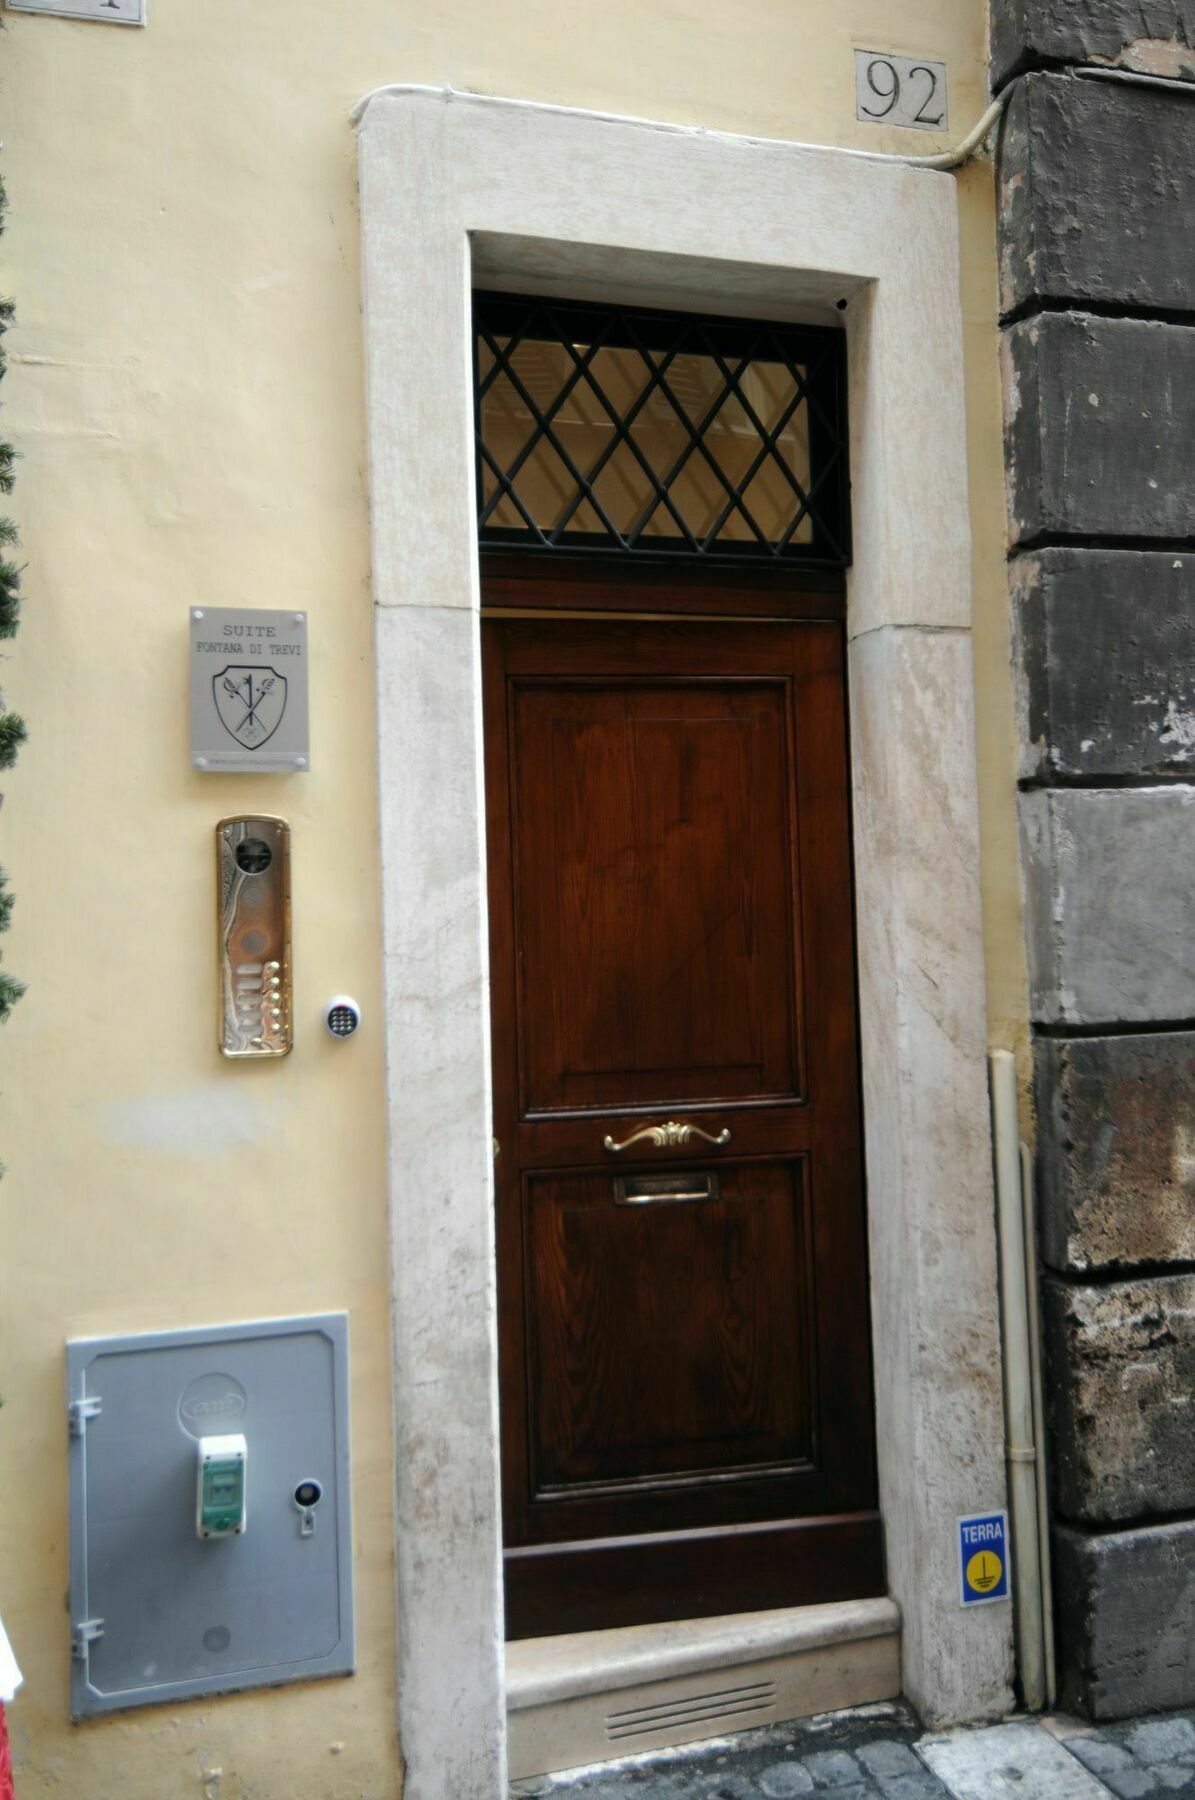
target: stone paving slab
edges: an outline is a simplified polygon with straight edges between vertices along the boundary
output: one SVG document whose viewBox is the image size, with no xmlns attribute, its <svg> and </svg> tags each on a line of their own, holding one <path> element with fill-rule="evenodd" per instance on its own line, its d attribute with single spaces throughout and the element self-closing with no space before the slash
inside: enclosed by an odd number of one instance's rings
<svg viewBox="0 0 1195 1800">
<path fill-rule="evenodd" d="M 917 1746 L 919 1754 L 957 1800 L 1107 1800 L 1108 1789 L 1064 1745 L 1037 1724 L 1028 1720 L 928 1737 Z"/>
<path fill-rule="evenodd" d="M 1191 1800 L 1195 1800 L 1195 1713 L 1183 1712 L 1095 1727 L 1061 1715 L 945 1733 L 925 1734 L 912 1711 L 900 1703 L 886 1703 L 714 1740 L 669 1752 L 657 1752 L 513 1785 L 511 1796 L 575 1800 L 1013 1800 Z"/>
</svg>

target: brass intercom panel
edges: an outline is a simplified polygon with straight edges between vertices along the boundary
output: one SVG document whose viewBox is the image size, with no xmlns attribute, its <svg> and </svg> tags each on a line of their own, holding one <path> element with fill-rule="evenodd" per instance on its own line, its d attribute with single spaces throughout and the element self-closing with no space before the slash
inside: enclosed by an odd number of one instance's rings
<svg viewBox="0 0 1195 1800">
<path fill-rule="evenodd" d="M 224 1056 L 239 1058 L 283 1056 L 292 1048 L 290 861 L 290 828 L 284 820 L 271 816 L 247 815 L 222 820 L 216 828 L 220 989 L 219 1044 Z"/>
</svg>

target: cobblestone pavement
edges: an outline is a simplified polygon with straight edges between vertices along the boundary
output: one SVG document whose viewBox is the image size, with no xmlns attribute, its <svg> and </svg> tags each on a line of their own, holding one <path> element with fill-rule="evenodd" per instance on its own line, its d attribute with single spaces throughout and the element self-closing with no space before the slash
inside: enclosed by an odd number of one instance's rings
<svg viewBox="0 0 1195 1800">
<path fill-rule="evenodd" d="M 783 1800 L 810 1795 L 815 1800 L 1003 1800 L 1014 1793 L 1027 1800 L 1144 1800 L 1153 1796 L 1195 1800 L 1195 1715 L 1175 1714 L 1096 1727 L 1063 1717 L 943 1734 L 925 1734 L 910 1709 L 890 1703 L 710 1741 L 700 1745 L 513 1784 L 511 1795 L 583 1800 Z M 932 1759 L 944 1780 L 926 1764 Z"/>
<path fill-rule="evenodd" d="M 1145 1800 L 1145 1796 L 1174 1796 L 1178 1800 L 1195 1800 L 1195 1714 L 1177 1713 L 1093 1729 L 1068 1720 L 1049 1720 L 1049 1730 L 1120 1800 Z"/>
<path fill-rule="evenodd" d="M 539 1781 L 516 1783 L 511 1792 L 517 1795 L 577 1796 L 579 1800 L 739 1800 L 788 1800 L 792 1797 L 825 1794 L 827 1800 L 950 1800 L 949 1791 L 923 1765 L 911 1746 L 922 1733 L 914 1714 L 899 1705 L 879 1705 L 793 1724 L 775 1726 L 674 1751 L 658 1753 Z"/>
</svg>

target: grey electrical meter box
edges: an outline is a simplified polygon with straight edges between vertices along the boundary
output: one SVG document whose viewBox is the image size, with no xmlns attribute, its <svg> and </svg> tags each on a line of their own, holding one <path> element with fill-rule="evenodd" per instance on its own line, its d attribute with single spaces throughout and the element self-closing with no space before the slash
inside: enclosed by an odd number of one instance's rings
<svg viewBox="0 0 1195 1800">
<path fill-rule="evenodd" d="M 69 1438 L 72 1715 L 76 1718 L 158 1702 L 351 1672 L 354 1666 L 347 1381 L 347 1317 L 330 1314 L 172 1332 L 76 1340 L 67 1344 Z"/>
</svg>

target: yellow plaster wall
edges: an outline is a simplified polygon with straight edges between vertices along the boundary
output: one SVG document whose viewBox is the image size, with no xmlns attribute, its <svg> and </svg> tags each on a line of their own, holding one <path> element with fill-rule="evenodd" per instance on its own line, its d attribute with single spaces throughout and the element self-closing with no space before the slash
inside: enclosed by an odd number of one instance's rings
<svg viewBox="0 0 1195 1800">
<path fill-rule="evenodd" d="M 32 730 L 0 818 L 0 852 L 20 898 L 4 956 L 31 988 L 0 1040 L 2 1347 L 0 1351 L 0 1605 L 28 1679 L 11 1713 L 21 1798 L 319 1800 L 395 1794 L 389 1351 L 375 768 L 353 104 L 375 84 L 428 82 L 796 139 L 922 152 L 946 141 L 855 123 L 851 45 L 932 55 L 951 64 L 953 139 L 969 128 L 984 104 L 984 7 L 981 0 L 628 0 L 569 8 L 544 0 L 151 0 L 147 31 L 7 13 L 0 85 L 11 216 L 0 288 L 19 297 L 5 423 L 23 453 L 12 509 L 22 526 L 28 609 L 1 678 Z M 129 1714 L 79 1728 L 67 1725 L 64 1338 L 341 1307 L 351 1312 L 359 1673 L 354 1679 Z M 962 179 L 991 1001 L 995 1035 L 1014 1042 L 1025 1012 L 1015 891 L 990 171 L 978 167 Z M 311 615 L 313 771 L 299 778 L 203 778 L 188 770 L 185 662 L 188 605 L 303 606 Z M 213 1050 L 212 825 L 226 811 L 279 810 L 293 821 L 298 1043 L 285 1064 L 227 1067 Z M 356 993 L 366 1011 L 358 1039 L 336 1046 L 318 1028 L 319 1004 L 336 990 Z"/>
</svg>

